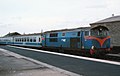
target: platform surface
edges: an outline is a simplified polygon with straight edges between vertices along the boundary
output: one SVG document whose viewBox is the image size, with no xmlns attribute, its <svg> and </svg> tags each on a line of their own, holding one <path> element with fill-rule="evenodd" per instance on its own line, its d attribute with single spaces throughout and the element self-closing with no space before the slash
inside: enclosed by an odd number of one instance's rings
<svg viewBox="0 0 120 76">
<path fill-rule="evenodd" d="M 16 54 L 16 56 L 10 55 L 11 53 L 9 55 L 9 52 L 7 53 L 0 50 L 0 76 L 72 76 L 74 75 L 70 73 L 68 74 L 63 72 L 53 69 L 41 64 L 36 63 L 20 57 L 19 55 L 18 58 Z M 77 76 L 76 74 L 75 76 Z"/>
</svg>

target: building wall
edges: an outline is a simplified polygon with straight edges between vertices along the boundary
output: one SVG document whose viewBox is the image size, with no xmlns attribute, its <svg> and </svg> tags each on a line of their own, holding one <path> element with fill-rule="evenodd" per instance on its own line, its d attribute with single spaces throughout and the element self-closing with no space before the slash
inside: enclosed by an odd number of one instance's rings
<svg viewBox="0 0 120 76">
<path fill-rule="evenodd" d="M 113 22 L 107 23 L 95 24 L 91 24 L 91 27 L 102 26 L 104 26 L 108 28 L 110 33 L 111 39 L 111 46 L 120 46 L 120 21 L 118 22 Z"/>
</svg>

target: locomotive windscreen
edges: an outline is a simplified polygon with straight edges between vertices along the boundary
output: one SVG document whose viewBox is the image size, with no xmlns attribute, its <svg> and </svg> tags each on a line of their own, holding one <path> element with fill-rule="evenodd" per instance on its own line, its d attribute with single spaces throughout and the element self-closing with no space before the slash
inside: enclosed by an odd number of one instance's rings
<svg viewBox="0 0 120 76">
<path fill-rule="evenodd" d="M 91 34 L 92 36 L 101 37 L 105 37 L 109 35 L 109 34 L 108 30 L 109 32 L 108 28 L 107 28 L 103 26 L 99 26 L 99 27 L 92 28 L 91 30 Z"/>
</svg>

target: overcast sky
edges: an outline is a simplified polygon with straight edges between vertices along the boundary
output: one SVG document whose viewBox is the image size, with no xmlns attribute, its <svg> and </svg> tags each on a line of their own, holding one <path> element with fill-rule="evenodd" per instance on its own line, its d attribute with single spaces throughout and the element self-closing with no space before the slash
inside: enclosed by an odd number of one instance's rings
<svg viewBox="0 0 120 76">
<path fill-rule="evenodd" d="M 10 32 L 18 32 L 22 34 L 24 33 L 28 34 L 29 33 L 37 33 L 41 32 L 41 28 L 44 31 L 58 29 L 72 28 L 76 28 L 85 26 L 89 26 L 89 23 L 92 23 L 108 17 L 110 17 L 113 15 L 111 14 L 120 15 L 120 0 L 0 0 L 0 36 L 2 36 Z"/>
</svg>

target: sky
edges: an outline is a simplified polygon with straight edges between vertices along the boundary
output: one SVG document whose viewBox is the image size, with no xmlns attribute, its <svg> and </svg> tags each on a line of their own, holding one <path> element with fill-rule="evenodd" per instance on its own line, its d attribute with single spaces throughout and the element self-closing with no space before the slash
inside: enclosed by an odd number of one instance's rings
<svg viewBox="0 0 120 76">
<path fill-rule="evenodd" d="M 112 16 L 113 13 L 115 16 L 120 15 L 120 0 L 0 0 L 0 36 L 3 36 L 10 32 L 18 32 L 22 34 L 25 33 L 25 34 L 34 33 L 39 33 L 42 31 L 40 30 L 46 31 L 53 30 L 75 28 L 82 27 L 86 27 L 90 26 L 89 24 Z"/>
</svg>

